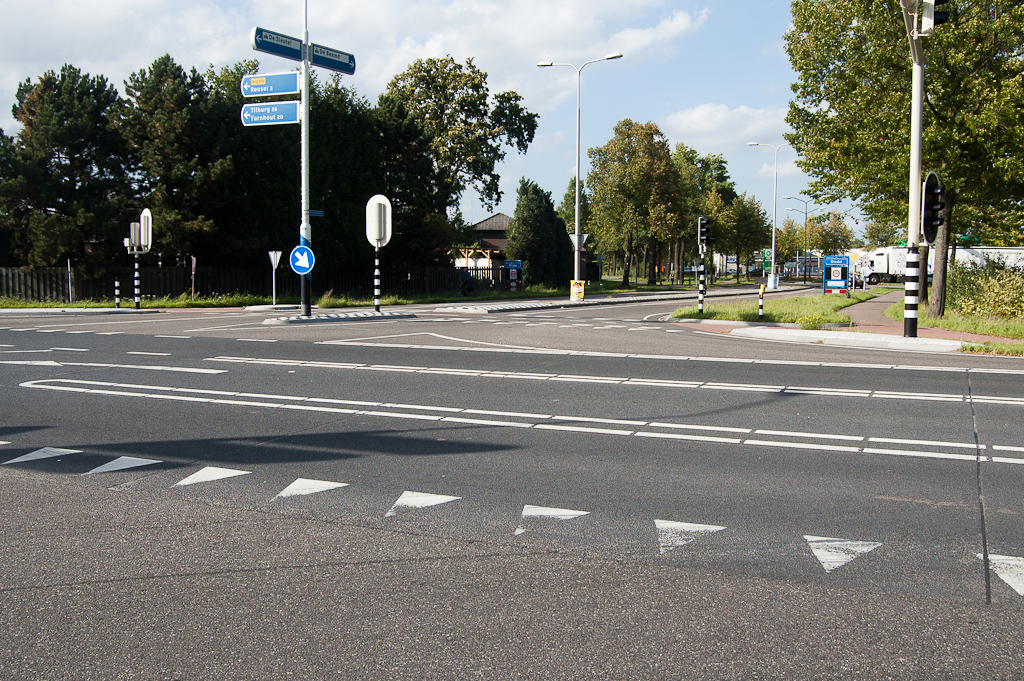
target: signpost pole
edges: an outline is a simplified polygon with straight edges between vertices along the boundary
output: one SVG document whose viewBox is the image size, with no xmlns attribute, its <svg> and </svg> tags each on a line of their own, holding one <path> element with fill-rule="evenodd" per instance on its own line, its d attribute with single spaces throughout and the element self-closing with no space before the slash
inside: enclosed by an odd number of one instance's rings
<svg viewBox="0 0 1024 681">
<path fill-rule="evenodd" d="M 309 219 L 309 67 L 308 0 L 305 0 L 303 11 L 302 58 L 301 74 L 302 88 L 300 95 L 301 105 L 300 137 L 301 157 L 301 200 L 300 245 L 310 247 L 311 231 Z M 310 288 L 310 274 L 301 275 L 300 287 L 301 315 L 305 317 L 311 316 Z"/>
<path fill-rule="evenodd" d="M 379 247 L 375 246 L 375 258 L 374 281 L 374 306 L 375 312 L 380 312 L 380 281 L 379 258 Z"/>
</svg>

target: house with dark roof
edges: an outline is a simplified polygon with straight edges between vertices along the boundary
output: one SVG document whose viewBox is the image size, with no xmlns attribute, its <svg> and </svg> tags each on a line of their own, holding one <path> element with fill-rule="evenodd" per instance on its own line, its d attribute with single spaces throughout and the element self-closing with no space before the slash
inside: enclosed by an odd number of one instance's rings
<svg viewBox="0 0 1024 681">
<path fill-rule="evenodd" d="M 496 264 L 504 261 L 507 242 L 507 230 L 511 218 L 504 213 L 497 213 L 472 226 L 475 231 L 477 239 L 476 247 L 470 248 L 459 248 L 460 257 L 456 262 L 456 266 L 481 267 L 491 268 Z"/>
</svg>

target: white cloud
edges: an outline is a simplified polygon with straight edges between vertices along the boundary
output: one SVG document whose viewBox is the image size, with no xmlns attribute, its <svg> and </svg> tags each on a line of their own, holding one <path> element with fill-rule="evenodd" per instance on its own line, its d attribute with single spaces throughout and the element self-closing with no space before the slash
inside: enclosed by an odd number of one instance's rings
<svg viewBox="0 0 1024 681">
<path fill-rule="evenodd" d="M 743 105 L 733 108 L 723 104 L 707 103 L 673 113 L 667 116 L 660 122 L 663 130 L 673 142 L 682 142 L 704 154 L 734 151 L 752 141 L 777 144 L 782 143 L 782 134 L 789 130 L 785 122 L 786 109 L 777 106 L 757 109 Z"/>
</svg>

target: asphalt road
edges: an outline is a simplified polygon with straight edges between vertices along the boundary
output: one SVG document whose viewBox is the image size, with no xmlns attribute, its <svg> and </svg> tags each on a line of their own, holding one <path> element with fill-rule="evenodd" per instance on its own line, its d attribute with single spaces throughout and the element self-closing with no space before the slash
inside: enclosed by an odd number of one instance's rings
<svg viewBox="0 0 1024 681">
<path fill-rule="evenodd" d="M 1019 678 L 1024 664 L 1019 634 L 1024 586 L 1024 439 L 1020 435 L 1024 365 L 1019 359 L 859 350 L 729 338 L 711 328 L 662 321 L 676 304 L 661 303 L 471 315 L 417 306 L 414 318 L 275 326 L 261 323 L 272 314 L 186 310 L 157 315 L 0 317 L 0 502 L 3 506 L 0 623 L 12 641 L 0 660 L 2 678 L 406 678 Z"/>
</svg>

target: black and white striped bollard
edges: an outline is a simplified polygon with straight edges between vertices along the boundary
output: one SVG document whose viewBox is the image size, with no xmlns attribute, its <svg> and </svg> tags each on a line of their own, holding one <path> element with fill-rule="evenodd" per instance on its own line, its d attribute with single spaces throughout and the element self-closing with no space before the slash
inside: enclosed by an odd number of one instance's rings
<svg viewBox="0 0 1024 681">
<path fill-rule="evenodd" d="M 764 296 L 765 286 L 762 284 L 759 289 L 759 296 L 758 311 L 759 321 L 763 321 L 764 313 Z"/>
<path fill-rule="evenodd" d="M 119 279 L 115 279 L 115 307 L 118 308 L 120 307 L 120 286 Z"/>
<path fill-rule="evenodd" d="M 380 313 L 380 282 L 379 259 L 379 248 L 375 246 L 375 260 L 374 283 L 374 306 L 375 312 Z"/>
<path fill-rule="evenodd" d="M 699 266 L 698 301 L 698 310 L 699 314 L 704 314 L 705 283 L 704 264 L 702 260 Z"/>
<path fill-rule="evenodd" d="M 905 297 L 904 320 L 904 337 L 912 338 L 917 336 L 918 316 L 920 289 L 920 249 L 916 246 L 908 248 L 906 267 Z"/>
<path fill-rule="evenodd" d="M 134 279 L 134 295 L 135 309 L 140 309 L 140 281 L 139 258 L 137 253 L 135 256 Z"/>
</svg>

